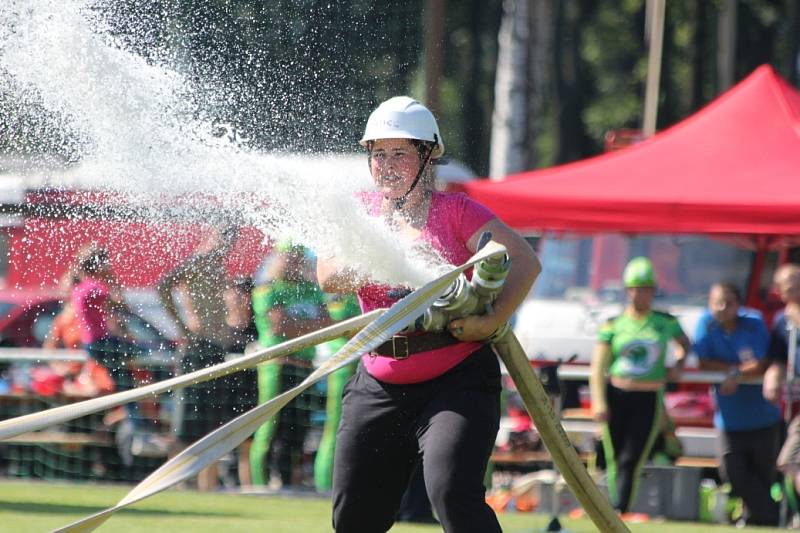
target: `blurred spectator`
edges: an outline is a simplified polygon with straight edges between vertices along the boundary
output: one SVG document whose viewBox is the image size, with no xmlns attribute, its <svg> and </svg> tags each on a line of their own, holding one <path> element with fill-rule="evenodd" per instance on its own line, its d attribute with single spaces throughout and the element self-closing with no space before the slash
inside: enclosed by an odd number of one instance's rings
<svg viewBox="0 0 800 533">
<path fill-rule="evenodd" d="M 302 246 L 283 241 L 276 246 L 268 274 L 269 284 L 257 288 L 252 297 L 261 346 L 269 347 L 327 326 L 330 322 L 323 295 L 317 284 L 308 276 L 311 271 L 309 252 Z M 310 422 L 310 410 L 302 394 L 284 407 L 276 417 L 260 427 L 255 434 L 251 454 L 253 484 L 264 485 L 268 477 L 272 487 L 298 485 L 302 480 L 301 463 L 304 442 Z M 311 373 L 315 349 L 311 347 L 284 358 L 259 365 L 258 370 L 259 403 L 263 403 L 298 384 Z"/>
<path fill-rule="evenodd" d="M 778 525 L 779 509 L 770 492 L 777 475 L 775 464 L 778 452 L 781 426 L 781 415 L 778 408 L 765 399 L 760 385 L 739 383 L 742 378 L 762 375 L 766 367 L 769 337 L 766 325 L 761 317 L 747 314 L 740 309 L 741 295 L 738 287 L 729 283 L 715 283 L 710 289 L 708 303 L 709 309 L 701 318 L 697 326 L 694 349 L 700 360 L 700 369 L 725 372 L 726 376 L 723 382 L 713 386 L 717 408 L 714 419 L 715 425 L 721 432 L 719 450 L 722 475 L 730 481 L 734 493 L 743 499 L 746 509 L 746 524 L 751 525 Z"/>
<path fill-rule="evenodd" d="M 230 329 L 230 343 L 228 347 L 228 351 L 235 354 L 243 354 L 258 348 L 257 344 L 258 332 L 256 328 L 252 306 L 252 293 L 254 286 L 253 280 L 248 277 L 235 279 L 223 295 L 226 311 L 226 323 Z M 246 369 L 238 372 L 225 379 L 232 386 L 230 390 L 236 392 L 231 399 L 232 412 L 230 418 L 234 418 L 254 408 L 257 404 L 257 375 L 255 369 Z M 237 468 L 240 486 L 252 486 L 251 468 L 249 459 L 252 439 L 248 438 L 237 449 Z"/>
<path fill-rule="evenodd" d="M 92 358 L 88 358 L 85 363 L 74 361 L 53 361 L 48 365 L 52 371 L 63 379 L 60 392 L 68 396 L 77 397 L 90 397 L 110 393 L 115 390 L 114 383 L 107 369 Z M 77 349 L 81 348 L 80 327 L 79 322 L 71 301 L 68 297 L 60 312 L 55 316 L 50 330 L 43 343 L 43 348 L 50 349 L 62 348 L 69 349 Z M 78 284 L 79 279 L 75 273 L 69 271 L 61 285 L 69 296 L 74 286 Z"/>
<path fill-rule="evenodd" d="M 95 362 L 104 367 L 110 372 L 116 392 L 134 388 L 134 375 L 132 361 L 140 351 L 134 345 L 123 339 L 126 329 L 116 312 L 123 304 L 121 300 L 121 289 L 113 273 L 107 250 L 95 244 L 90 244 L 82 249 L 77 256 L 75 270 L 78 281 L 71 292 L 71 305 L 77 318 L 82 348 L 87 350 L 90 360 L 89 367 Z M 120 459 L 127 467 L 133 464 L 131 445 L 132 437 L 140 420 L 137 403 L 133 402 L 109 412 L 103 417 L 103 424 L 109 427 L 115 426 L 114 435 Z"/>
<path fill-rule="evenodd" d="M 61 311 L 55 316 L 49 332 L 46 338 L 43 342 L 43 347 L 50 349 L 55 348 L 80 349 L 81 345 L 80 328 L 78 319 L 71 301 L 71 296 L 73 289 L 80 281 L 80 279 L 76 272 L 70 270 L 64 276 L 60 285 L 66 297 Z"/>
<path fill-rule="evenodd" d="M 610 320 L 601 328 L 593 356 L 590 386 L 593 418 L 602 424 L 604 458 L 608 474 L 609 492 L 615 508 L 625 514 L 635 501 L 640 471 L 650 455 L 653 444 L 662 427 L 664 382 L 677 379 L 689 348 L 689 341 L 674 316 L 653 309 L 656 281 L 652 263 L 646 257 L 636 257 L 629 262 L 622 276 L 629 302 L 621 315 Z M 666 351 L 671 340 L 676 343 L 676 367 L 668 372 L 666 368 Z"/>
<path fill-rule="evenodd" d="M 350 377 L 354 374 L 357 363 L 354 362 L 330 374 L 327 380 L 326 413 L 322 436 L 316 453 L 314 465 L 314 475 L 315 487 L 318 492 L 326 492 L 331 490 L 332 485 L 333 463 L 335 448 L 335 438 L 341 416 L 341 401 L 344 387 Z M 333 321 L 338 322 L 360 315 L 361 311 L 356 296 L 352 294 L 330 296 L 327 305 L 330 316 Z M 319 348 L 328 352 L 329 356 L 333 356 L 347 341 L 346 336 L 330 341 Z"/>
<path fill-rule="evenodd" d="M 212 227 L 191 257 L 163 277 L 157 288 L 163 305 L 178 327 L 180 333 L 181 355 L 179 372 L 184 374 L 224 362 L 229 340 L 229 327 L 226 321 L 226 309 L 223 296 L 227 283 L 225 260 L 237 236 L 237 229 L 233 227 Z M 176 415 L 176 436 L 179 442 L 176 448 L 181 448 L 198 440 L 225 423 L 231 414 L 227 406 L 228 400 L 237 392 L 228 390 L 228 380 L 221 378 L 194 385 L 182 390 L 179 400 L 179 411 Z M 198 489 L 202 491 L 212 490 L 218 487 L 219 480 L 217 464 L 215 463 L 199 473 L 197 480 Z M 178 310 L 176 296 L 180 297 L 182 314 Z"/>
<path fill-rule="evenodd" d="M 774 282 L 785 308 L 775 316 L 770 340 L 769 357 L 771 364 L 764 376 L 764 396 L 776 405 L 780 403 L 782 390 L 786 379 L 790 379 L 789 388 L 790 395 L 785 407 L 793 416 L 787 432 L 787 439 L 782 448 L 778 457 L 777 466 L 789 479 L 794 490 L 800 487 L 800 414 L 791 400 L 797 401 L 798 397 L 794 388 L 799 368 L 797 360 L 793 361 L 795 372 L 794 376 L 786 376 L 786 370 L 790 345 L 789 326 L 800 329 L 800 266 L 793 264 L 787 264 L 780 267 L 774 275 Z M 797 341 L 800 343 L 800 334 Z"/>
<path fill-rule="evenodd" d="M 226 323 L 230 329 L 228 351 L 234 353 L 244 353 L 249 344 L 258 340 L 258 333 L 252 307 L 252 293 L 254 289 L 254 283 L 251 277 L 242 277 L 234 280 L 223 294 L 226 312 Z"/>
<path fill-rule="evenodd" d="M 114 317 L 114 307 L 120 304 L 111 293 L 118 293 L 106 248 L 92 244 L 83 248 L 76 259 L 76 277 L 68 307 L 74 312 L 77 322 L 81 346 L 86 349 L 91 359 L 108 369 L 113 379 L 116 390 L 126 390 L 133 386 L 130 362 L 137 352 L 134 346 L 126 342 L 111 329 L 114 324 L 117 332 L 122 332 L 122 327 Z M 60 321 L 66 331 L 69 327 L 70 318 L 68 312 Z M 60 331 L 63 343 L 65 331 Z"/>
</svg>

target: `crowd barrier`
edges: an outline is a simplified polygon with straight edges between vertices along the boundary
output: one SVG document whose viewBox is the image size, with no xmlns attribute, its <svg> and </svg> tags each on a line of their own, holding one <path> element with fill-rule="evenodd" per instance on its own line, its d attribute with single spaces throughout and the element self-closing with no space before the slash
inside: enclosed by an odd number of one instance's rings
<svg viewBox="0 0 800 533">
<path fill-rule="evenodd" d="M 137 403 L 123 421 L 121 412 L 92 414 L 45 430 L 23 434 L 0 443 L 0 476 L 29 478 L 136 482 L 142 479 L 164 461 L 177 422 L 176 417 L 202 417 L 208 414 L 185 400 L 196 395 L 167 392 Z M 80 399 L 59 394 L 38 394 L 30 390 L 10 390 L 11 374 L 54 361 L 69 362 L 84 362 L 88 355 L 82 350 L 0 348 L 0 367 L 5 366 L 7 370 L 0 378 L 0 420 L 41 411 Z M 176 359 L 168 354 L 140 355 L 133 360 L 132 372 L 125 375 L 134 382 L 121 385 L 127 387 L 168 379 L 176 374 Z M 325 386 L 322 382 L 305 394 L 302 404 L 309 412 L 306 451 L 312 457 L 324 423 Z M 714 428 L 678 428 L 678 436 L 690 452 L 685 459 L 686 464 L 713 465 L 709 455 L 704 451 L 717 437 Z M 597 429 L 580 410 L 571 410 L 565 415 L 564 426 L 570 435 L 580 442 L 595 434 Z M 584 365 L 560 365 L 557 372 L 562 381 L 586 381 L 589 377 L 589 367 Z M 680 379 L 682 383 L 716 383 L 724 379 L 724 373 L 687 370 Z M 239 414 L 235 394 L 217 398 L 227 419 Z M 516 462 L 522 464 L 546 458 L 546 453 L 519 454 Z M 496 457 L 498 462 L 515 463 L 514 458 L 500 452 Z M 229 484 L 237 482 L 232 472 Z M 749 381 L 756 384 L 760 379 L 754 378 Z M 241 354 L 230 354 L 230 359 Z"/>
<path fill-rule="evenodd" d="M 0 441 L 0 477 L 76 481 L 139 482 L 163 464 L 175 442 L 175 430 L 181 422 L 190 424 L 209 416 L 208 404 L 197 406 L 192 402 L 208 392 L 206 382 L 178 391 L 164 392 L 124 406 L 86 416 L 37 431 L 32 431 Z M 5 420 L 85 400 L 85 397 L 67 395 L 59 390 L 58 378 L 52 374 L 31 372 L 35 368 L 47 368 L 49 363 L 84 363 L 89 356 L 82 350 L 15 348 L 0 348 L 0 420 Z M 176 377 L 178 366 L 175 354 L 165 353 L 137 354 L 126 371 L 116 373 L 117 390 L 123 390 Z M 304 393 L 298 405 L 308 411 L 307 451 L 309 465 L 322 431 L 325 414 L 325 387 L 323 382 Z M 215 413 L 225 421 L 241 414 L 246 407 L 241 404 L 241 380 L 246 372 L 254 374 L 254 370 L 240 372 L 217 381 L 227 380 L 228 394 L 215 394 Z M 234 487 L 239 483 L 234 456 L 222 463 L 222 483 Z M 255 376 L 248 376 L 248 386 L 255 387 Z M 238 358 L 242 354 L 228 354 L 228 359 Z M 305 478 L 310 479 L 313 473 L 309 471 Z"/>
</svg>

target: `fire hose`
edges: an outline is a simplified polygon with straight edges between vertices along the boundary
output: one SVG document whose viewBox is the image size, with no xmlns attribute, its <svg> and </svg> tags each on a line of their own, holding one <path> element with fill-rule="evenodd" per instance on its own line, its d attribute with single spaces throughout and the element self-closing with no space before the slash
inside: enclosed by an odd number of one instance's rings
<svg viewBox="0 0 800 533">
<path fill-rule="evenodd" d="M 56 530 L 66 532 L 82 532 L 93 531 L 119 510 L 194 476 L 237 446 L 293 399 L 309 387 L 332 372 L 354 361 L 403 330 L 443 328 L 451 319 L 491 311 L 491 303 L 500 291 L 510 266 L 504 246 L 482 239 L 483 246 L 469 261 L 409 294 L 385 312 L 377 311 L 378 318 L 362 316 L 337 325 L 349 332 L 370 321 L 330 359 L 296 387 L 234 419 L 193 444 L 152 473 L 114 506 Z M 628 531 L 590 477 L 555 417 L 549 400 L 512 331 L 507 325 L 498 330 L 490 339 L 509 372 L 553 459 L 589 516 L 601 531 Z M 310 345 L 318 344 L 342 334 L 343 329 L 332 330 L 333 326 L 252 355 L 245 362 L 241 360 L 230 362 L 142 388 L 0 422 L 0 439 L 65 421 L 156 393 L 219 377 Z M 472 282 L 467 282 L 463 272 L 476 266 Z"/>
<path fill-rule="evenodd" d="M 489 338 L 511 377 L 555 465 L 562 474 L 576 497 L 599 530 L 605 532 L 629 531 L 591 478 L 554 413 L 550 400 L 539 379 L 534 372 L 522 347 L 509 325 L 505 323 Z M 511 265 L 507 254 L 498 254 L 487 258 L 476 266 L 470 281 L 462 274 L 413 326 L 424 331 L 443 331 L 450 321 L 474 314 L 491 313 L 492 304 L 500 292 Z M 491 239 L 491 234 L 483 234 L 477 247 L 481 248 Z"/>
</svg>

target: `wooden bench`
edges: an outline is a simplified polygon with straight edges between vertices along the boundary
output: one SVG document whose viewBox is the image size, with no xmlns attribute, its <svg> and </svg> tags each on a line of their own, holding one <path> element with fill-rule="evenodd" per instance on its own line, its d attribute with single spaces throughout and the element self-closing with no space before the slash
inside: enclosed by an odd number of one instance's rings
<svg viewBox="0 0 800 533">
<path fill-rule="evenodd" d="M 590 409 L 581 407 L 582 408 L 566 408 L 562 410 L 561 415 L 561 420 L 592 420 L 592 415 Z"/>
<path fill-rule="evenodd" d="M 497 451 L 492 454 L 490 459 L 492 463 L 498 465 L 521 466 L 529 465 L 537 463 L 547 463 L 552 462 L 551 455 L 545 450 L 539 451 L 515 451 L 511 452 L 501 451 Z M 585 464 L 592 454 L 588 453 L 580 453 L 579 456 Z"/>
</svg>

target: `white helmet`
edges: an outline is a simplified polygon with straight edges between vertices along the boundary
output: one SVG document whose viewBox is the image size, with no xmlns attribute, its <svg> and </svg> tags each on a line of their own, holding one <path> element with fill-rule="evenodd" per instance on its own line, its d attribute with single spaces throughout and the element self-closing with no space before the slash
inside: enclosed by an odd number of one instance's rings
<svg viewBox="0 0 800 533">
<path fill-rule="evenodd" d="M 444 153 L 444 147 L 435 117 L 427 107 L 407 96 L 398 96 L 389 99 L 380 104 L 371 114 L 368 120 L 363 137 L 360 141 L 361 146 L 367 147 L 369 141 L 381 139 L 399 138 L 412 139 L 434 143 L 435 144 L 430 157 L 434 159 L 440 158 Z"/>
</svg>

